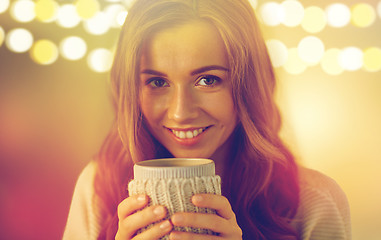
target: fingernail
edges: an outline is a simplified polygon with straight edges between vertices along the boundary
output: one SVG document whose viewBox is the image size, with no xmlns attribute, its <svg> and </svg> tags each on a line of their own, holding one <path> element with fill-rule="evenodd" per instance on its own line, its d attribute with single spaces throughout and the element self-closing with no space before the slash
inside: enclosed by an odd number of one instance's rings
<svg viewBox="0 0 381 240">
<path fill-rule="evenodd" d="M 165 207 L 160 206 L 156 207 L 153 211 L 155 215 L 160 215 L 164 214 L 164 208 Z"/>
<path fill-rule="evenodd" d="M 138 196 L 137 200 L 140 202 L 144 202 L 146 200 L 146 196 L 145 195 L 142 195 Z"/>
<path fill-rule="evenodd" d="M 202 202 L 203 201 L 203 197 L 199 195 L 195 195 L 194 197 L 193 195 L 193 201 L 196 202 Z"/>
<path fill-rule="evenodd" d="M 173 215 L 171 219 L 172 219 L 172 222 L 177 223 L 177 224 L 182 222 L 184 218 L 183 217 L 183 216 L 176 214 L 178 215 Z"/>
<path fill-rule="evenodd" d="M 180 240 L 181 239 L 180 235 L 174 232 L 173 231 L 170 235 L 170 240 Z"/>
<path fill-rule="evenodd" d="M 159 228 L 163 230 L 167 230 L 172 227 L 171 226 L 171 225 L 169 221 L 168 220 L 164 222 L 158 227 L 161 227 Z"/>
</svg>

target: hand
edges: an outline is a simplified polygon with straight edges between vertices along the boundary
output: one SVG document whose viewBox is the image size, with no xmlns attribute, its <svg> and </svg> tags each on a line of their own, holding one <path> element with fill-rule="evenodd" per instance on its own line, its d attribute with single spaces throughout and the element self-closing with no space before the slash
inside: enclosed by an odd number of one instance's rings
<svg viewBox="0 0 381 240">
<path fill-rule="evenodd" d="M 219 236 L 205 235 L 186 232 L 177 232 L 173 231 L 170 235 L 170 240 L 175 240 L 179 239 L 186 240 L 190 239 L 194 240 L 219 239 L 219 240 L 226 239 L 236 240 L 237 239 L 242 240 L 242 231 L 237 223 L 235 215 L 227 198 L 219 195 L 209 194 L 199 194 L 192 197 L 192 203 L 199 207 L 215 209 L 218 214 L 192 213 L 187 213 L 183 212 L 174 214 L 171 218 L 172 224 L 175 226 L 202 228 L 211 230 L 219 234 Z"/>
<path fill-rule="evenodd" d="M 137 196 L 131 196 L 123 200 L 118 206 L 118 216 L 119 220 L 118 229 L 115 239 L 117 240 L 146 239 L 151 240 L 158 239 L 163 236 L 169 233 L 172 229 L 172 225 L 169 220 L 160 221 L 168 214 L 164 206 L 151 206 L 144 208 L 148 203 L 148 197 L 145 195 L 139 195 Z M 135 233 L 141 228 L 146 227 L 153 223 L 155 223 L 152 227 L 138 234 Z"/>
</svg>

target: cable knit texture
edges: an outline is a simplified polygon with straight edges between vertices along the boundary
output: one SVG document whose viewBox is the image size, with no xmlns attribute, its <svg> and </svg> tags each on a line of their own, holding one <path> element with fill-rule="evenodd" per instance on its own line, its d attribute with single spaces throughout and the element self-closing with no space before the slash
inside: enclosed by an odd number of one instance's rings
<svg viewBox="0 0 381 240">
<path fill-rule="evenodd" d="M 351 228 L 349 204 L 344 193 L 336 182 L 332 179 L 316 171 L 305 168 L 300 168 L 300 205 L 292 224 L 299 235 L 299 239 L 304 240 L 351 240 Z M 79 177 L 75 188 L 71 205 L 66 226 L 64 233 L 63 240 L 96 240 L 100 231 L 104 219 L 99 213 L 99 208 L 94 201 L 94 179 L 96 168 L 96 162 L 91 162 L 83 171 Z"/>
<path fill-rule="evenodd" d="M 207 208 L 201 208 L 197 207 L 191 203 L 191 198 L 194 194 L 203 193 L 208 193 L 221 195 L 221 180 L 219 176 L 209 176 L 205 177 L 181 178 L 155 179 L 132 180 L 127 187 L 130 195 L 146 194 L 149 196 L 150 200 L 148 205 L 161 205 L 166 207 L 168 212 L 166 219 L 170 218 L 170 216 L 177 212 L 188 212 L 211 213 L 215 214 L 215 210 Z M 180 231 L 192 232 L 206 234 L 214 234 L 212 231 L 204 229 L 187 227 L 175 227 L 175 230 Z M 160 239 L 169 239 L 167 235 Z M 141 230 L 143 230 L 152 226 L 150 225 Z"/>
</svg>

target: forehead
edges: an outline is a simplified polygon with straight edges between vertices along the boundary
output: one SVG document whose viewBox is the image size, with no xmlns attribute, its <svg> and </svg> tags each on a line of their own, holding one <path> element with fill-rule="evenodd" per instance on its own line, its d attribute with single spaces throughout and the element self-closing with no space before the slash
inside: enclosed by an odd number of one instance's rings
<svg viewBox="0 0 381 240">
<path fill-rule="evenodd" d="M 200 67 L 212 64 L 216 64 L 228 67 L 227 56 L 225 45 L 217 29 L 210 23 L 202 21 L 194 21 L 192 22 L 162 30 L 154 34 L 146 40 L 143 46 L 141 60 L 141 65 L 144 66 L 162 69 L 173 68 L 175 67 L 180 68 Z"/>
</svg>

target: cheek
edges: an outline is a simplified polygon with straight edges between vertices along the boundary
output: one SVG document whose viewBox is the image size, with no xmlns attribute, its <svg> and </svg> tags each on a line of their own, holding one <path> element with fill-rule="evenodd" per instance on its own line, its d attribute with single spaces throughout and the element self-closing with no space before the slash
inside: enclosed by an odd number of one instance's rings
<svg viewBox="0 0 381 240">
<path fill-rule="evenodd" d="M 158 121 L 162 115 L 165 109 L 164 103 L 163 99 L 160 99 L 149 94 L 145 94 L 143 90 L 140 100 L 140 106 L 143 114 L 148 121 L 149 121 L 152 125 L 153 121 Z"/>
<path fill-rule="evenodd" d="M 204 99 L 206 111 L 208 111 L 210 115 L 217 119 L 222 123 L 227 124 L 234 124 L 236 120 L 236 112 L 233 101 L 232 96 L 230 92 L 226 91 L 226 92 L 219 93 L 206 99 Z"/>
</svg>

